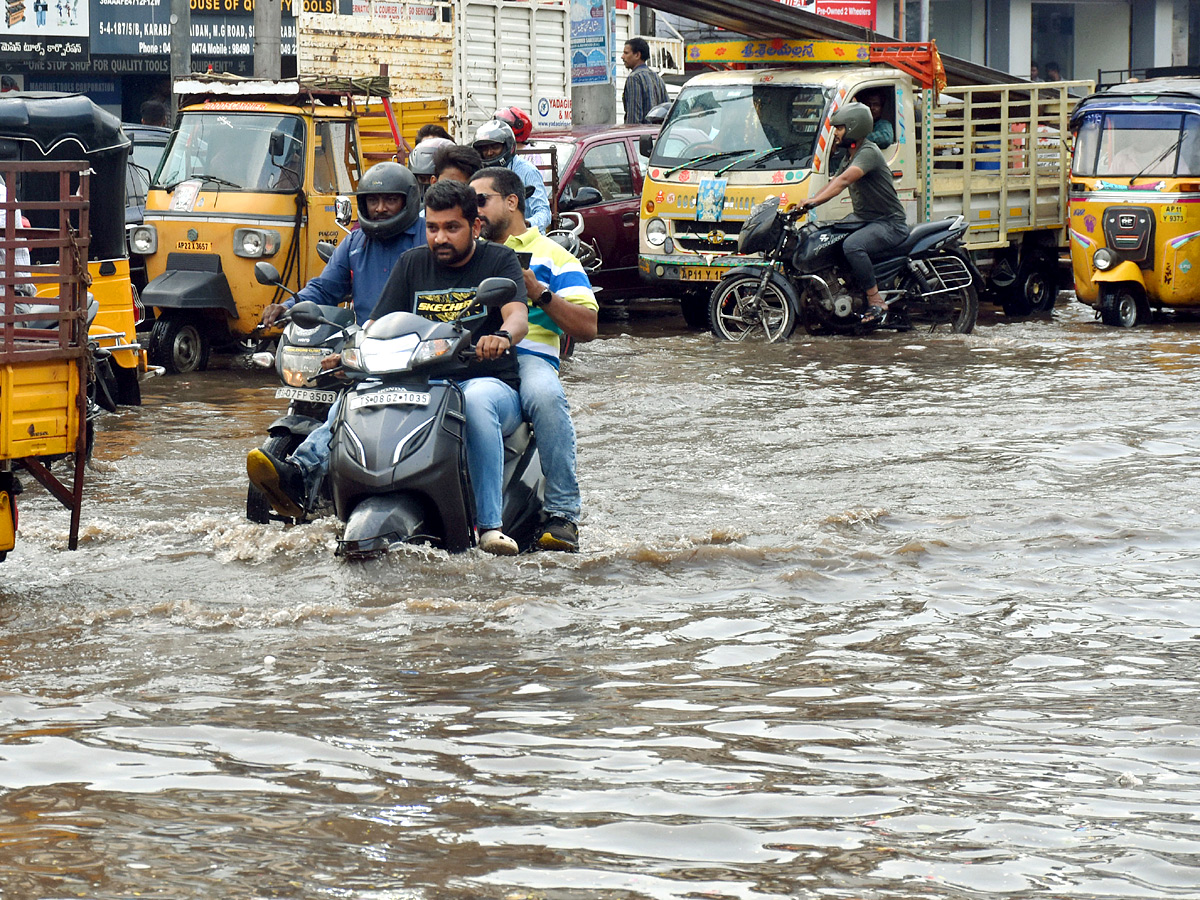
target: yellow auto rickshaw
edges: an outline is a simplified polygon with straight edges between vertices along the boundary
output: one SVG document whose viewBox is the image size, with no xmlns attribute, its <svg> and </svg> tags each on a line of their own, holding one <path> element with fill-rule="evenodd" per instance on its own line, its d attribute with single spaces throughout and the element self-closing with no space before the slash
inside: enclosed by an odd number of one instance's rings
<svg viewBox="0 0 1200 900">
<path fill-rule="evenodd" d="M 145 257 L 148 282 L 142 301 L 156 312 L 149 345 L 151 362 L 176 374 L 205 368 L 213 345 L 231 347 L 251 341 L 265 307 L 284 298 L 283 290 L 257 282 L 253 266 L 263 259 L 276 265 L 286 286 L 295 289 L 320 272 L 324 265 L 315 248 L 319 241 L 337 242 L 344 233 L 335 220 L 336 198 L 354 192 L 360 174 L 359 113 L 352 91 L 327 89 L 297 80 L 273 81 L 198 79 L 176 81 L 181 113 L 147 197 L 143 224 L 130 232 L 130 248 Z"/>
<path fill-rule="evenodd" d="M 1075 136 L 1069 199 L 1069 235 L 1076 296 L 1095 309 L 1105 325 L 1128 327 L 1148 321 L 1155 310 L 1200 309 L 1200 77 L 1165 77 L 1110 87 L 1082 100 L 1071 115 L 1071 129 Z"/>
<path fill-rule="evenodd" d="M 99 308 L 89 331 L 89 338 L 110 355 L 117 403 L 134 406 L 141 403 L 140 379 L 146 375 L 146 360 L 135 331 L 142 312 L 130 281 L 125 235 L 125 178 L 130 142 L 118 119 L 81 94 L 8 92 L 0 95 L 0 161 L 47 162 L 86 161 L 92 173 L 88 218 L 90 239 L 87 249 L 88 290 Z M 53 165 L 14 170 L 7 192 L 33 228 L 58 228 L 61 174 Z M 50 248 L 31 249 L 32 263 L 56 264 Z M 56 285 L 42 282 L 38 286 L 38 295 L 56 295 Z M 75 173 L 68 188 L 78 190 L 79 176 Z"/>
</svg>

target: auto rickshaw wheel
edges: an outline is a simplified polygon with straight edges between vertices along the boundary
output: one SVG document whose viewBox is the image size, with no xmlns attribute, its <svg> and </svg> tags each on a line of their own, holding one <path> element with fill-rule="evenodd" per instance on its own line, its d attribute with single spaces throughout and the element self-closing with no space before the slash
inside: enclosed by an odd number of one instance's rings
<svg viewBox="0 0 1200 900">
<path fill-rule="evenodd" d="M 1107 325 L 1117 327 L 1133 327 L 1149 320 L 1149 310 L 1141 291 L 1136 285 L 1128 284 L 1102 285 L 1100 300 L 1100 312 L 1102 321 Z"/>
<path fill-rule="evenodd" d="M 168 311 L 158 317 L 153 326 L 149 351 L 152 364 L 163 367 L 170 374 L 184 374 L 194 371 L 206 369 L 211 349 L 211 341 L 196 319 L 180 312 Z"/>
</svg>

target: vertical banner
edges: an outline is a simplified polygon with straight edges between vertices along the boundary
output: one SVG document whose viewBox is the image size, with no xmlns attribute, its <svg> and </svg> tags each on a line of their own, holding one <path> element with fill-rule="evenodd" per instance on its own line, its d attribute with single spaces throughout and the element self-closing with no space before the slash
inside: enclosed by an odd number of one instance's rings
<svg viewBox="0 0 1200 900">
<path fill-rule="evenodd" d="M 570 6 L 571 66 L 571 82 L 573 86 L 578 85 L 611 83 L 613 78 L 612 27 L 606 13 L 604 0 L 571 0 Z"/>
</svg>

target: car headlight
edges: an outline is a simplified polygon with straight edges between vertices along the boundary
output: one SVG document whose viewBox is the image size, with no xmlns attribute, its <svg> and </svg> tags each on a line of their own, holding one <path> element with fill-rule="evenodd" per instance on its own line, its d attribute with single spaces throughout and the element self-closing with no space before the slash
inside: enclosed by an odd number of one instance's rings
<svg viewBox="0 0 1200 900">
<path fill-rule="evenodd" d="M 646 229 L 646 239 L 649 244 L 656 247 L 661 247 L 665 242 L 667 238 L 667 225 L 661 218 L 654 218 L 647 222 Z"/>
<path fill-rule="evenodd" d="M 1093 257 L 1093 265 L 1099 271 L 1105 271 L 1111 268 L 1117 261 L 1115 254 L 1109 248 L 1100 248 L 1095 253 Z"/>
<path fill-rule="evenodd" d="M 131 253 L 142 255 L 151 255 L 157 251 L 157 231 L 155 226 L 147 224 L 136 226 L 130 231 L 128 238 L 129 249 Z"/>
<path fill-rule="evenodd" d="M 281 243 L 281 236 L 278 231 L 263 229 L 240 228 L 234 230 L 233 245 L 235 255 L 247 258 L 257 258 L 273 256 L 279 250 Z"/>
</svg>

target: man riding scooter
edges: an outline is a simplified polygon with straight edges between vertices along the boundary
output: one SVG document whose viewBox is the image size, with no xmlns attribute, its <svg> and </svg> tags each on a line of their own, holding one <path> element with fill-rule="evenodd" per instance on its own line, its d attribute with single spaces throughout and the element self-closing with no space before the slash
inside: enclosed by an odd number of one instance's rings
<svg viewBox="0 0 1200 900">
<path fill-rule="evenodd" d="M 312 301 L 322 305 L 339 305 L 347 295 L 351 295 L 357 323 L 361 326 L 368 319 L 396 262 L 405 251 L 424 244 L 424 222 L 417 179 L 408 168 L 395 162 L 381 162 L 370 168 L 360 179 L 356 193 L 360 225 L 337 245 L 323 271 L 300 290 L 295 297 L 266 307 L 262 316 L 263 326 L 271 325 L 298 301 Z"/>
</svg>

